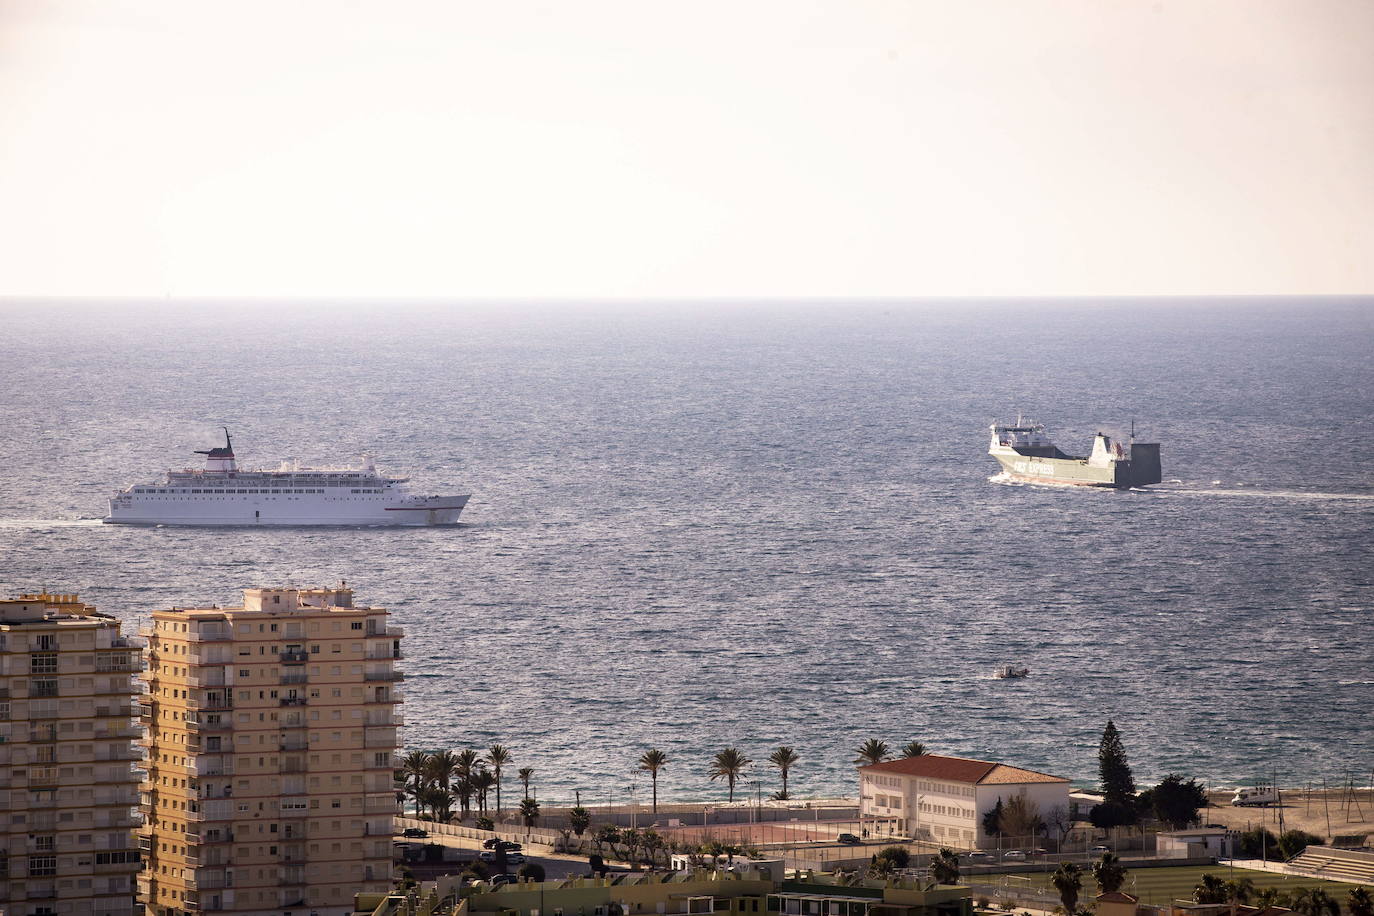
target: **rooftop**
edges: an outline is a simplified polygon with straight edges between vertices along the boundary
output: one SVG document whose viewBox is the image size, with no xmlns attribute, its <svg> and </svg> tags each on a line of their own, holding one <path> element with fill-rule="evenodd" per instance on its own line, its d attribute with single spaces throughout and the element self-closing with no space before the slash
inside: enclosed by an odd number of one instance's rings
<svg viewBox="0 0 1374 916">
<path fill-rule="evenodd" d="M 1045 783 L 1068 783 L 1066 778 L 989 761 L 938 755 L 926 754 L 920 756 L 903 758 L 860 767 L 861 772 L 890 773 L 977 785 Z"/>
</svg>

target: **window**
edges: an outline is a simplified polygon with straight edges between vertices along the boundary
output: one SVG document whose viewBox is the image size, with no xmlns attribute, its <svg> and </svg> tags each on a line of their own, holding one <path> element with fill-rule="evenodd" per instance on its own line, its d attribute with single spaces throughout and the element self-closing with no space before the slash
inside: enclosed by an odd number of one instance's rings
<svg viewBox="0 0 1374 916">
<path fill-rule="evenodd" d="M 29 856 L 29 875 L 34 877 L 55 876 L 57 872 L 57 856 Z"/>
<path fill-rule="evenodd" d="M 351 629 L 356 630 L 363 630 L 363 623 L 360 621 L 356 621 L 351 623 Z"/>
<path fill-rule="evenodd" d="M 54 653 L 48 654 L 35 654 L 31 655 L 30 664 L 30 673 L 36 674 L 51 673 L 57 673 L 57 655 Z"/>
</svg>

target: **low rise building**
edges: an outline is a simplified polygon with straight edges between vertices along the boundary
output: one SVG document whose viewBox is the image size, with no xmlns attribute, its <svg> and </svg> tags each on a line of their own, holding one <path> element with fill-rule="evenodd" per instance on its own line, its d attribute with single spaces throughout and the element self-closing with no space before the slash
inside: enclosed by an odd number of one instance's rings
<svg viewBox="0 0 1374 916">
<path fill-rule="evenodd" d="M 134 909 L 134 876 L 141 866 L 133 835 L 138 784 L 133 674 L 139 665 L 138 641 L 122 635 L 119 621 L 80 601 L 76 595 L 43 593 L 0 601 L 0 910 L 11 916 L 128 916 Z"/>
<path fill-rule="evenodd" d="M 519 882 L 496 887 L 481 881 L 469 885 L 452 876 L 406 893 L 381 895 L 359 894 L 355 900 L 355 913 L 370 916 L 400 916 L 420 912 L 441 916 L 643 916 L 647 914 L 726 914 L 736 916 L 970 916 L 972 909 L 969 889 L 958 886 L 931 886 L 912 881 L 872 879 L 838 879 L 831 875 L 803 872 L 791 880 L 771 879 L 766 872 L 746 868 L 732 871 L 708 869 L 662 873 L 632 873 L 603 878 L 576 878 L 543 882 Z"/>
<path fill-rule="evenodd" d="M 972 849 L 995 845 L 995 840 L 984 831 L 984 817 L 1000 800 L 1004 807 L 1018 797 L 1026 809 L 1044 816 L 1051 808 L 1068 807 L 1069 781 L 1061 777 L 994 762 L 965 758 L 927 754 L 860 767 L 860 818 L 868 822 L 889 822 L 901 834 L 955 848 Z"/>
</svg>

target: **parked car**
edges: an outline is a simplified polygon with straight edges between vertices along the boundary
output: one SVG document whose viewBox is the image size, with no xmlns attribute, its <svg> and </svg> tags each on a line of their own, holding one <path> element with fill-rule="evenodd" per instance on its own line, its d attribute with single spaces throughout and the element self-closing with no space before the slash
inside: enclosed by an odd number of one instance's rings
<svg viewBox="0 0 1374 916">
<path fill-rule="evenodd" d="M 1108 846 L 1102 845 L 1095 845 L 1088 850 L 1089 854 L 1093 856 L 1099 856 L 1112 851 Z"/>
<path fill-rule="evenodd" d="M 837 842 L 844 844 L 856 845 L 862 842 L 860 838 L 856 835 L 851 833 L 840 833 L 837 837 Z"/>
<path fill-rule="evenodd" d="M 1023 862 L 1027 860 L 1027 853 L 1020 850 L 1011 850 L 1002 854 L 1002 861 L 1012 861 Z"/>
<path fill-rule="evenodd" d="M 1042 847 L 1036 847 L 1026 851 L 1027 857 L 1032 859 L 1045 857 L 1048 853 L 1047 850 Z"/>
<path fill-rule="evenodd" d="M 492 887 L 499 887 L 505 884 L 514 882 L 517 880 L 516 876 L 506 874 L 492 875 L 489 880 Z"/>
<path fill-rule="evenodd" d="M 963 855 L 964 860 L 969 863 L 976 863 L 980 864 L 987 863 L 993 863 L 997 860 L 994 856 L 988 853 L 979 851 L 974 851 Z"/>
<path fill-rule="evenodd" d="M 482 844 L 482 848 L 492 850 L 499 848 L 503 848 L 509 850 L 519 850 L 523 847 L 520 843 L 511 841 L 504 840 L 495 837 L 485 840 Z"/>
<path fill-rule="evenodd" d="M 481 851 L 478 856 L 479 861 L 487 863 L 493 862 L 495 858 L 495 852 L 490 850 Z"/>
<path fill-rule="evenodd" d="M 511 852 L 506 857 L 507 865 L 516 866 L 524 864 L 527 860 L 525 856 L 519 852 Z"/>
<path fill-rule="evenodd" d="M 427 838 L 429 835 L 426 830 L 419 828 L 408 828 L 403 831 L 402 836 L 408 838 Z"/>
</svg>

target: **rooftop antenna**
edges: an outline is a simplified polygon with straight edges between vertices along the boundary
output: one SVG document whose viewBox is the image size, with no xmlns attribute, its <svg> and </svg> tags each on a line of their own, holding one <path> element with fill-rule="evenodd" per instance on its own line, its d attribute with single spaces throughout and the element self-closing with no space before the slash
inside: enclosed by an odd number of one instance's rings
<svg viewBox="0 0 1374 916">
<path fill-rule="evenodd" d="M 1130 435 L 1130 439 L 1133 444 L 1136 433 L 1135 435 L 1135 422 L 1133 417 L 1131 423 Z"/>
</svg>

